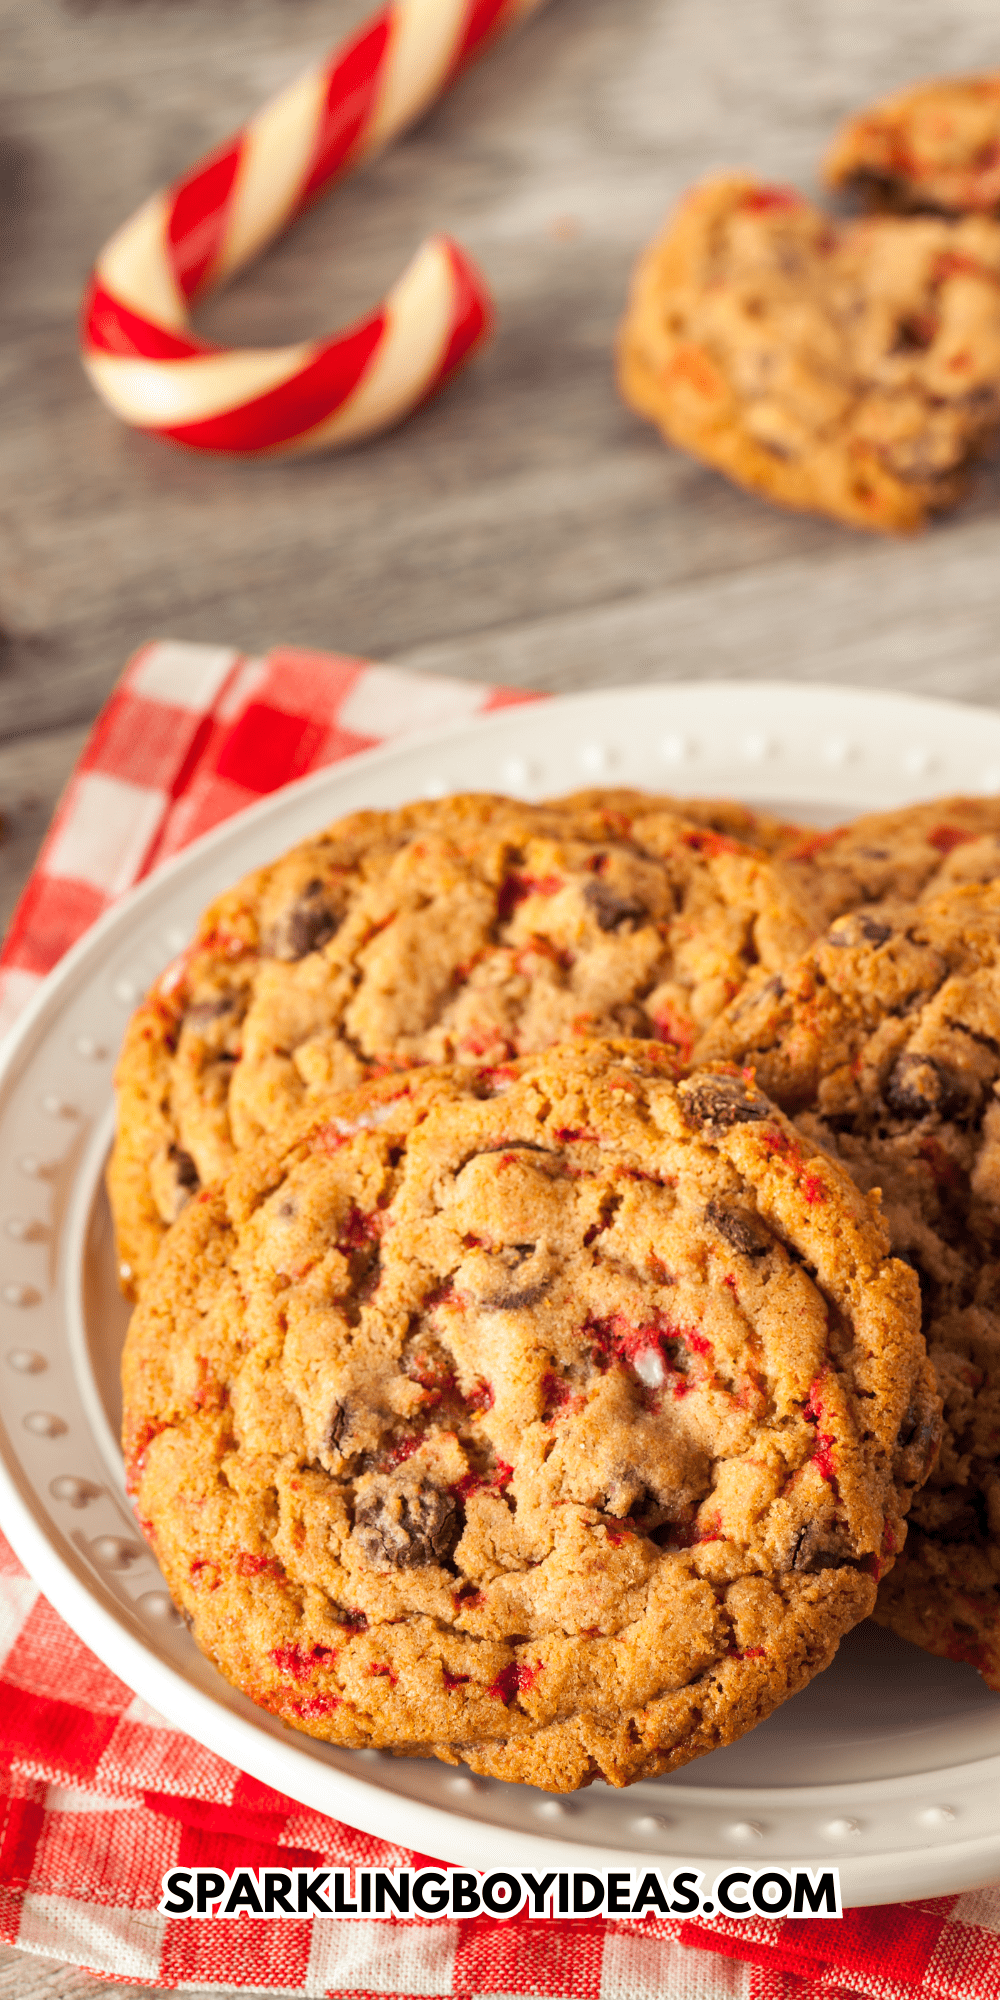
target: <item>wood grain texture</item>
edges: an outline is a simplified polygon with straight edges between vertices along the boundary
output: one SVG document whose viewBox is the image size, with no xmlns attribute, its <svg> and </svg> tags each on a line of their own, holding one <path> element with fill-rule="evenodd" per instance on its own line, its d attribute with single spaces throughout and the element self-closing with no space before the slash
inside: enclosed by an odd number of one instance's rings
<svg viewBox="0 0 1000 2000">
<path fill-rule="evenodd" d="M 5 929 L 52 815 L 53 808 L 82 749 L 88 732 L 84 725 L 37 735 L 29 735 L 0 743 L 0 800 L 2 804 L 2 837 L 0 841 L 0 934 Z"/>
<path fill-rule="evenodd" d="M 748 10 L 704 0 L 558 0 L 468 77 L 415 134 L 321 205 L 200 317 L 206 333 L 265 342 L 321 330 L 375 299 L 428 228 L 452 228 L 487 268 L 498 299 L 501 327 L 492 348 L 434 405 L 384 441 L 309 463 L 250 465 L 192 457 L 122 429 L 88 390 L 76 360 L 75 308 L 92 254 L 134 203 L 233 125 L 357 18 L 356 0 L 34 0 L 0 0 L 6 71 L 0 114 L 9 245 L 0 333 L 6 409 L 0 496 L 0 730 L 15 735 L 86 721 L 134 644 L 156 632 L 260 647 L 280 639 L 462 670 L 502 660 L 506 676 L 552 688 L 733 670 L 889 680 L 991 699 L 999 570 L 992 560 L 995 484 L 919 542 L 887 546 L 819 521 L 783 516 L 670 451 L 617 401 L 609 353 L 632 259 L 690 178 L 729 161 L 809 185 L 834 122 L 857 101 L 923 70 L 996 59 L 995 15 L 985 0 L 917 0 L 913 7 L 872 9 L 858 0 L 759 0 Z M 803 616 L 803 594 L 819 593 L 823 617 Z"/>
<path fill-rule="evenodd" d="M 780 514 L 670 450 L 617 400 L 610 351 L 632 261 L 686 183 L 715 168 L 733 164 L 816 191 L 816 164 L 837 121 L 860 103 L 921 74 L 997 64 L 996 0 L 753 0 L 558 0 L 472 73 L 413 135 L 327 200 L 198 318 L 206 336 L 276 343 L 329 329 L 375 301 L 429 230 L 451 229 L 486 268 L 500 309 L 496 341 L 445 395 L 397 433 L 367 447 L 302 463 L 246 465 L 189 456 L 120 428 L 87 387 L 77 359 L 75 322 L 81 288 L 96 250 L 135 205 L 327 49 L 364 9 L 356 0 L 0 0 L 0 395 L 0 814 L 0 914 L 5 917 L 88 724 L 132 648 L 151 635 L 222 641 L 256 651 L 278 641 L 343 649 L 455 675 L 471 674 L 554 690 L 702 677 L 778 677 L 888 686 L 994 704 L 1000 699 L 1000 479 L 988 471 L 968 505 L 917 541 L 880 542 L 824 522 Z M 103 1995 L 103 1983 L 0 1950 L 0 1995 Z"/>
</svg>

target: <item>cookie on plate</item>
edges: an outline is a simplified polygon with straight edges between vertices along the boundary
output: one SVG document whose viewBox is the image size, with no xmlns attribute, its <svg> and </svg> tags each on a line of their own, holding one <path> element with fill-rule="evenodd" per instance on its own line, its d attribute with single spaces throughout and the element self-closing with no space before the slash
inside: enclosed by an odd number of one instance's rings
<svg viewBox="0 0 1000 2000">
<path fill-rule="evenodd" d="M 921 1337 L 915 1275 L 890 1257 L 877 1209 L 738 1072 L 703 1070 L 676 1084 L 663 1045 L 622 1040 L 576 1044 L 488 1069 L 422 1069 L 331 1098 L 239 1158 L 227 1182 L 192 1201 L 170 1233 L 133 1317 L 124 1355 L 125 1453 L 137 1511 L 198 1642 L 227 1678 L 288 1723 L 324 1740 L 464 1761 L 479 1771 L 564 1792 L 601 1777 L 618 1786 L 679 1765 L 742 1734 L 829 1663 L 840 1637 L 872 1608 L 879 1568 L 901 1544 L 910 1496 L 927 1471 L 938 1407 Z"/>
<path fill-rule="evenodd" d="M 987 1115 L 994 1073 L 1000 1077 L 1000 1054 L 994 1071 L 987 1024 L 1000 952 L 1000 882 L 969 883 L 911 904 L 888 900 L 841 915 L 795 965 L 736 1001 L 706 1030 L 696 1047 L 697 1060 L 723 1060 L 752 1067 L 760 1085 L 789 1113 L 810 1109 L 833 1120 L 883 1123 L 897 1105 L 907 1131 L 924 1103 L 903 1080 L 928 1021 L 953 1016 L 946 1067 L 937 1054 L 921 1085 L 931 1092 L 931 1071 L 941 1070 L 941 1100 L 959 1114 L 962 1130 L 979 1131 L 978 1119 Z"/>
<path fill-rule="evenodd" d="M 497 1062 L 577 1036 L 625 1033 L 657 1036 L 687 1054 L 696 1036 L 751 976 L 791 963 L 818 928 L 778 863 L 706 825 L 680 818 L 668 802 L 631 794 L 629 811 L 590 800 L 543 808 L 480 795 L 349 817 L 239 884 L 208 909 L 191 949 L 158 981 L 130 1024 L 117 1070 L 118 1132 L 108 1179 L 125 1285 L 134 1295 L 167 1229 L 195 1191 L 227 1172 L 236 1149 L 276 1127 L 314 1093 L 349 1086 L 382 1069 L 442 1061 Z"/>
<path fill-rule="evenodd" d="M 732 173 L 692 189 L 637 267 L 618 349 L 619 382 L 626 401 L 678 445 L 746 487 L 789 507 L 817 511 L 856 526 L 884 531 L 911 530 L 960 496 L 966 472 L 1000 417 L 1000 226 L 989 220 L 880 217 L 839 225 L 794 192 Z"/>
<path fill-rule="evenodd" d="M 874 206 L 899 212 L 928 211 L 951 215 L 996 214 L 1000 207 L 1000 71 L 974 75 L 928 80 L 888 96 L 846 121 L 836 136 L 825 163 L 827 184 L 855 191 Z"/>
<path fill-rule="evenodd" d="M 904 902 L 933 895 L 966 881 L 986 882 L 1000 876 L 1000 799 L 993 796 L 953 796 L 883 812 L 866 814 L 832 830 L 800 832 L 777 838 L 775 848 L 803 900 L 815 913 L 822 928 L 854 907 L 891 898 Z"/>
<path fill-rule="evenodd" d="M 800 1109 L 798 1123 L 810 1144 L 823 1144 L 864 1190 L 878 1189 L 893 1248 L 920 1276 L 925 1336 L 945 1405 L 940 1461 L 914 1506 L 906 1552 L 880 1592 L 878 1616 L 903 1636 L 944 1657 L 971 1661 L 1000 1692 L 1000 883 L 969 884 L 902 910 L 857 911 L 837 922 L 797 969 L 738 1019 L 735 1010 L 707 1043 L 746 1065 L 785 1106 Z"/>
</svg>

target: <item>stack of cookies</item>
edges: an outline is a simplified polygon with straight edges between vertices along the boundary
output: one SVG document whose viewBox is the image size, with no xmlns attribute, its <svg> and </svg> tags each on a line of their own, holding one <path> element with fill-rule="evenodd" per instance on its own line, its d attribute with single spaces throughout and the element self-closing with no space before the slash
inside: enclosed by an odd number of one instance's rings
<svg viewBox="0 0 1000 2000">
<path fill-rule="evenodd" d="M 803 1138 L 846 1166 L 859 1189 L 880 1191 L 881 1210 L 894 1250 L 919 1276 L 924 1333 L 944 1404 L 944 1435 L 938 1463 L 914 1503 L 905 1554 L 880 1589 L 876 1615 L 896 1632 L 942 1657 L 969 1662 L 1000 1690 L 1000 812 L 986 800 L 957 802 L 863 821 L 796 866 L 849 873 L 873 846 L 888 853 L 874 864 L 882 899 L 838 918 L 788 973 L 737 999 L 702 1040 L 703 1054 L 751 1067 L 758 1084 L 791 1113 Z"/>
<path fill-rule="evenodd" d="M 348 818 L 222 896 L 133 1019 L 119 1067 L 119 1129 L 109 1176 L 125 1288 L 137 1299 L 124 1360 L 126 1462 L 137 1514 L 198 1642 L 232 1682 L 290 1725 L 335 1743 L 429 1756 L 556 1791 L 666 1772 L 741 1735 L 828 1664 L 842 1635 L 870 1611 L 928 1648 L 1000 1678 L 1000 1108 L 1000 804 L 952 799 L 817 835 L 732 805 L 606 791 L 535 806 L 479 795 Z"/>
<path fill-rule="evenodd" d="M 742 484 L 782 504 L 821 512 L 855 526 L 884 531 L 912 530 L 957 499 L 1000 420 L 1000 73 L 920 85 L 868 109 L 842 128 L 825 163 L 828 185 L 860 194 L 872 212 L 861 220 L 835 218 L 787 187 L 773 187 L 745 174 L 721 174 L 692 190 L 638 265 L 619 345 L 619 379 L 625 399 L 675 443 Z"/>
</svg>

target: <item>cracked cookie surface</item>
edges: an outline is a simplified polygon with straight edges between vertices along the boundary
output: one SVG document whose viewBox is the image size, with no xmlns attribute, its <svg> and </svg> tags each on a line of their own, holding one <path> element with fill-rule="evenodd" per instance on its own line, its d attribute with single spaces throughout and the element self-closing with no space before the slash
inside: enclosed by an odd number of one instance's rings
<svg viewBox="0 0 1000 2000">
<path fill-rule="evenodd" d="M 125 1453 L 137 1511 L 197 1640 L 230 1680 L 291 1725 L 334 1742 L 426 1754 L 560 1792 L 601 1777 L 618 1786 L 676 1766 L 743 1733 L 829 1662 L 843 1633 L 872 1608 L 879 1566 L 899 1547 L 938 1408 L 921 1340 L 915 1276 L 889 1256 L 877 1209 L 738 1072 L 703 1070 L 675 1083 L 669 1051 L 654 1043 L 580 1042 L 493 1069 L 433 1068 L 370 1083 L 301 1114 L 290 1129 L 241 1154 L 227 1182 L 192 1201 L 169 1235 L 132 1321 L 124 1357 Z"/>
<path fill-rule="evenodd" d="M 793 832 L 776 837 L 775 848 L 804 903 L 814 910 L 820 929 L 858 905 L 892 899 L 904 902 L 927 898 L 967 881 L 987 882 L 1000 876 L 1000 800 L 994 797 L 956 795 L 888 811 L 863 814 L 846 824 L 824 831 Z"/>
<path fill-rule="evenodd" d="M 990 220 L 877 217 L 841 224 L 789 189 L 765 186 L 746 176 L 728 174 L 693 188 L 637 266 L 619 342 L 619 382 L 626 402 L 657 425 L 666 438 L 740 483 L 786 506 L 822 512 L 856 526 L 885 531 L 912 530 L 960 496 L 965 472 L 1000 419 L 1000 226 Z"/>
<path fill-rule="evenodd" d="M 206 911 L 193 946 L 158 982 L 131 1022 L 117 1070 L 118 1130 L 108 1179 L 125 1286 L 134 1297 L 165 1232 L 197 1190 L 228 1171 L 236 1150 L 274 1128 L 317 1092 L 348 1087 L 381 1070 L 442 1061 L 499 1061 L 574 1037 L 621 1033 L 657 1036 L 687 1054 L 696 1036 L 748 978 L 791 962 L 818 927 L 780 863 L 760 849 L 784 837 L 779 822 L 721 802 L 694 807 L 698 820 L 680 816 L 671 802 L 636 793 L 590 794 L 546 807 L 477 795 L 347 818 L 239 884 Z M 717 829 L 715 819 L 755 837 L 752 847 Z"/>
<path fill-rule="evenodd" d="M 880 906 L 843 917 L 783 982 L 738 1018 L 735 1010 L 709 1039 L 716 1053 L 752 1066 L 759 1082 L 792 1110 L 810 1142 L 824 1144 L 864 1189 L 879 1188 L 893 1248 L 920 1276 L 925 1335 L 945 1406 L 941 1459 L 914 1504 L 906 1550 L 880 1592 L 877 1616 L 903 1636 L 944 1657 L 968 1661 L 1000 1692 L 1000 883 L 974 880 L 908 908 Z M 972 856 L 974 844 L 956 849 L 954 859 Z"/>
</svg>

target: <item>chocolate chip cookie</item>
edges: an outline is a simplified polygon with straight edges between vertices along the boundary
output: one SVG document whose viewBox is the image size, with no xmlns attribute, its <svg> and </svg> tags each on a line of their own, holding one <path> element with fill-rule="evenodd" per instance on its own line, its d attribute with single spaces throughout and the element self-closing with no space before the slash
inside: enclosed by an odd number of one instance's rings
<svg viewBox="0 0 1000 2000">
<path fill-rule="evenodd" d="M 196 1191 L 227 1172 L 236 1149 L 273 1129 L 316 1092 L 349 1086 L 384 1069 L 452 1060 L 495 1063 L 575 1037 L 625 1032 L 656 1036 L 686 1055 L 700 1029 L 754 976 L 792 962 L 818 927 L 779 862 L 710 825 L 680 817 L 671 802 L 625 794 L 536 807 L 479 795 L 350 817 L 240 884 L 208 909 L 191 949 L 158 981 L 130 1024 L 117 1073 L 119 1120 L 109 1184 L 126 1289 L 134 1295 L 164 1233 Z"/>
<path fill-rule="evenodd" d="M 224 1185 L 198 1195 L 171 1230 L 133 1318 L 124 1355 L 125 1453 L 137 1511 L 198 1642 L 232 1682 L 290 1725 L 335 1743 L 431 1755 L 558 1792 L 670 1770 L 744 1732 L 828 1663 L 842 1634 L 872 1607 L 879 1569 L 900 1545 L 911 1494 L 926 1472 L 938 1408 L 920 1335 L 917 1278 L 889 1255 L 877 1208 L 738 1071 L 706 1069 L 673 1081 L 671 1051 L 653 1042 L 583 1042 L 512 1062 L 411 1071 L 314 1104 L 285 1131 L 242 1153 Z"/>
<path fill-rule="evenodd" d="M 966 472 L 1000 419 L 1000 226 L 986 218 L 880 217 L 837 223 L 794 192 L 733 174 L 711 180 L 692 190 L 638 265 L 618 346 L 619 382 L 626 402 L 657 425 L 665 437 L 743 485 L 789 507 L 818 511 L 858 527 L 886 531 L 914 530 L 961 494 Z"/>
<path fill-rule="evenodd" d="M 874 207 L 900 212 L 927 211 L 949 215 L 996 214 L 1000 208 L 1000 72 L 925 81 L 880 100 L 843 124 L 825 161 L 825 175 L 829 185 L 857 192 Z"/>
<path fill-rule="evenodd" d="M 902 1635 L 945 1657 L 971 1661 L 1000 1692 L 1000 884 L 973 882 L 891 913 L 886 904 L 843 917 L 795 969 L 740 1017 L 736 1008 L 705 1044 L 747 1065 L 781 1103 L 799 1110 L 798 1124 L 811 1144 L 823 1144 L 864 1190 L 878 1189 L 893 1248 L 919 1274 L 926 1339 L 944 1401 L 944 1434 L 939 1464 L 915 1502 L 905 1554 L 880 1592 L 877 1615 Z"/>
</svg>

